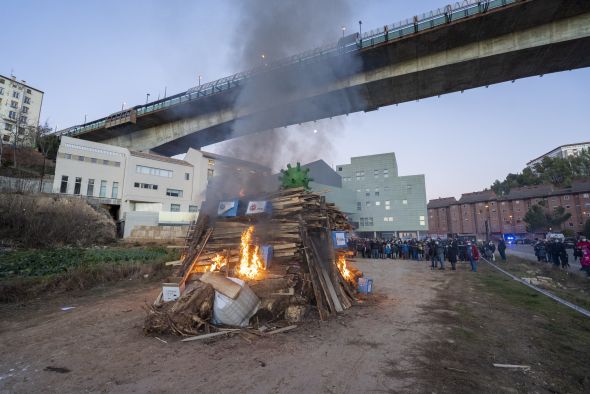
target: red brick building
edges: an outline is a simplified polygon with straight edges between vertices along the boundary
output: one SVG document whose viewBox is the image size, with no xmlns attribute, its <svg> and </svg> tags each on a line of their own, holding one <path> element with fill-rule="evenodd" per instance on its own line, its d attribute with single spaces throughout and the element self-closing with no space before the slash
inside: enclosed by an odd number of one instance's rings
<svg viewBox="0 0 590 394">
<path fill-rule="evenodd" d="M 451 234 L 465 234 L 474 235 L 483 240 L 488 232 L 490 236 L 498 238 L 503 234 L 515 234 L 523 237 L 527 234 L 526 225 L 523 219 L 530 206 L 546 200 L 547 209 L 552 210 L 557 207 L 561 206 L 572 215 L 570 219 L 563 224 L 560 230 L 570 229 L 576 233 L 581 233 L 586 220 L 590 219 L 590 180 L 573 181 L 571 188 L 557 188 L 551 185 L 542 185 L 518 188 L 513 188 L 507 196 L 497 196 L 492 190 L 463 194 L 458 201 L 453 197 L 430 200 L 428 204 L 429 226 L 429 234 L 443 236 Z"/>
</svg>

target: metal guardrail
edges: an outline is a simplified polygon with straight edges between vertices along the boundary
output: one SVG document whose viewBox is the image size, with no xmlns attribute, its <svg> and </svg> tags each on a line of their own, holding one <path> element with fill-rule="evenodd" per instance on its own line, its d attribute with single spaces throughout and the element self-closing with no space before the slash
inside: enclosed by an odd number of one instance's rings
<svg viewBox="0 0 590 394">
<path fill-rule="evenodd" d="M 134 107 L 127 111 L 135 111 L 137 116 L 141 116 L 173 106 L 207 97 L 236 87 L 258 74 L 295 64 L 316 61 L 327 57 L 344 55 L 387 42 L 393 41 L 449 23 L 470 17 L 512 4 L 523 0 L 464 0 L 437 10 L 377 29 L 366 32 L 361 35 L 357 42 L 339 47 L 337 43 L 328 44 L 290 57 L 270 62 L 247 71 L 238 73 L 191 88 L 185 92 L 154 102 Z M 86 132 L 105 127 L 108 117 L 84 124 L 71 127 L 58 132 L 61 135 L 73 136 Z"/>
<path fill-rule="evenodd" d="M 586 310 L 586 309 L 574 304 L 559 297 L 548 291 L 535 286 L 507 271 L 494 264 L 488 260 L 482 257 L 482 260 L 486 261 L 490 265 L 497 270 L 501 272 L 515 280 L 540 293 L 556 301 L 561 304 L 566 306 L 586 316 L 586 317 L 590 317 L 590 311 Z"/>
</svg>

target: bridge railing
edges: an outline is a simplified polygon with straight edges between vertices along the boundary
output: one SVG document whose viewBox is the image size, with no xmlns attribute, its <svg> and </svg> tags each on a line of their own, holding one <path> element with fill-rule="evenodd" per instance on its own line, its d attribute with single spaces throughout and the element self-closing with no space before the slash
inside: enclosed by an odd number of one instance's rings
<svg viewBox="0 0 590 394">
<path fill-rule="evenodd" d="M 440 9 L 373 30 L 363 33 L 358 41 L 341 47 L 336 42 L 285 58 L 270 62 L 247 71 L 238 73 L 191 88 L 185 92 L 162 100 L 134 107 L 138 117 L 144 115 L 173 106 L 207 97 L 236 87 L 256 75 L 280 68 L 299 63 L 305 63 L 331 56 L 338 56 L 357 51 L 387 42 L 399 39 L 449 23 L 480 14 L 515 3 L 522 0 L 465 0 Z M 107 121 L 107 117 L 95 121 L 63 130 L 59 133 L 72 136 L 104 127 Z"/>
</svg>

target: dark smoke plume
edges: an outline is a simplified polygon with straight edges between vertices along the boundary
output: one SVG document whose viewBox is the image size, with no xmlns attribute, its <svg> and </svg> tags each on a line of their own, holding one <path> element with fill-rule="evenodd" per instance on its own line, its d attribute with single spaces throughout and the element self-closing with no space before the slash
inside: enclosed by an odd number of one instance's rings
<svg viewBox="0 0 590 394">
<path fill-rule="evenodd" d="M 268 72 L 260 73 L 242 87 L 234 103 L 234 110 L 241 115 L 234 125 L 232 135 L 235 139 L 219 144 L 215 151 L 223 155 L 251 161 L 270 167 L 274 171 L 296 161 L 303 163 L 320 158 L 330 160 L 332 147 L 330 140 L 337 134 L 330 131 L 341 128 L 341 120 L 326 120 L 304 123 L 313 118 L 314 107 L 309 106 L 304 110 L 289 107 L 289 103 L 297 100 L 320 86 L 324 86 L 338 80 L 341 76 L 358 70 L 361 66 L 359 58 L 347 56 L 330 63 L 277 69 L 270 67 L 274 62 L 328 43 L 336 43 L 342 34 L 341 27 L 351 20 L 350 9 L 347 0 L 235 0 L 235 9 L 238 16 L 234 31 L 233 43 L 235 67 L 239 70 L 268 67 Z M 301 120 L 302 124 L 288 129 L 276 127 L 286 115 Z M 335 100 L 330 106 L 346 105 Z M 216 186 L 226 189 L 223 185 L 218 182 Z M 235 179 L 226 181 L 235 185 Z M 359 98 L 347 98 L 354 101 Z M 263 114 L 258 116 L 248 114 Z"/>
</svg>

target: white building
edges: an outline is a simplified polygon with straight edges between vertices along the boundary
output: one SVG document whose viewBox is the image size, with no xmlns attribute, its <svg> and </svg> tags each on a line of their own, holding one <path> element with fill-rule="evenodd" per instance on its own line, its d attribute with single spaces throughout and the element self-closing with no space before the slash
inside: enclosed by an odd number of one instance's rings
<svg viewBox="0 0 590 394">
<path fill-rule="evenodd" d="M 537 164 L 542 162 L 545 157 L 556 158 L 554 157 L 565 158 L 577 155 L 581 151 L 585 149 L 590 149 L 590 142 L 582 142 L 578 143 L 563 145 L 558 147 L 547 153 L 542 155 L 535 159 L 528 162 L 527 165 L 528 167 L 533 168 Z"/>
<path fill-rule="evenodd" d="M 16 135 L 19 135 L 19 141 L 29 145 L 32 141 L 23 139 L 25 129 L 38 126 L 39 122 L 43 98 L 43 92 L 26 84 L 26 81 L 19 81 L 13 76 L 8 78 L 0 74 L 0 140 L 4 143 L 13 143 Z"/>
<path fill-rule="evenodd" d="M 134 225 L 145 224 L 158 225 L 165 224 L 178 225 L 187 223 L 194 219 L 205 197 L 208 180 L 221 171 L 219 169 L 240 171 L 243 167 L 251 171 L 269 172 L 267 168 L 258 165 L 216 155 L 190 148 L 183 161 L 149 153 L 135 152 L 122 148 L 63 136 L 57 155 L 53 192 L 63 194 L 81 196 L 99 203 L 109 209 L 114 218 L 124 223 L 124 233 L 127 237 Z"/>
</svg>

